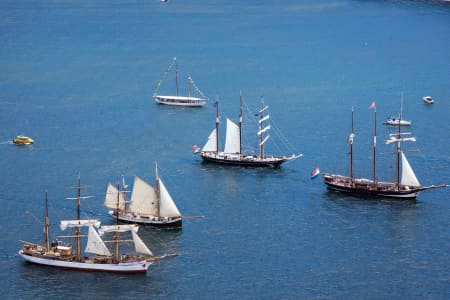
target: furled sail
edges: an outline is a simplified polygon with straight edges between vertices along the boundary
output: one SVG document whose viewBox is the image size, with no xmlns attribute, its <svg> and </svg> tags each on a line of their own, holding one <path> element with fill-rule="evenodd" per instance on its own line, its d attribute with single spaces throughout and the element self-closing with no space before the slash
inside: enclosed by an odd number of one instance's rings
<svg viewBox="0 0 450 300">
<path fill-rule="evenodd" d="M 266 141 L 267 143 L 267 141 L 270 137 L 270 135 L 267 135 L 264 139 L 259 145 L 261 146 L 265 144 Z"/>
<path fill-rule="evenodd" d="M 414 172 L 405 156 L 403 152 L 401 152 L 402 162 L 402 166 L 401 183 L 402 185 L 406 185 L 411 186 L 420 187 L 420 184 Z"/>
<path fill-rule="evenodd" d="M 117 204 L 119 206 L 119 210 L 125 210 L 125 207 L 126 197 L 124 192 L 119 192 L 119 190 L 113 184 L 109 183 L 108 186 L 106 193 L 105 198 L 104 206 L 107 207 L 115 209 L 117 208 Z M 119 197 L 118 198 L 118 193 L 119 193 Z"/>
<path fill-rule="evenodd" d="M 100 227 L 100 221 L 97 219 L 88 219 L 86 220 L 62 220 L 60 223 L 60 229 L 63 230 L 67 229 L 68 228 L 80 227 L 87 226 L 91 226 Z"/>
<path fill-rule="evenodd" d="M 216 152 L 218 151 L 217 146 L 217 133 L 216 129 L 214 129 L 209 136 L 207 141 L 203 148 L 202 147 L 202 151 L 209 152 Z"/>
<path fill-rule="evenodd" d="M 165 186 L 161 179 L 159 179 L 160 201 L 160 216 L 163 217 L 180 217 L 181 215 L 171 196 Z"/>
<path fill-rule="evenodd" d="M 134 230 L 133 232 L 132 230 L 132 236 L 134 243 L 135 247 L 135 251 L 139 253 L 146 254 L 152 256 L 154 255 L 141 239 Z"/>
<path fill-rule="evenodd" d="M 226 153 L 239 154 L 240 152 L 240 133 L 239 126 L 237 125 L 231 120 L 227 118 L 226 138 L 225 143 L 224 152 Z"/>
<path fill-rule="evenodd" d="M 89 226 L 88 240 L 87 241 L 85 252 L 97 254 L 98 255 L 111 256 L 111 254 L 109 250 L 94 228 L 92 227 L 94 226 Z"/>
<path fill-rule="evenodd" d="M 157 208 L 155 195 L 154 188 L 144 180 L 137 176 L 135 176 L 131 199 L 128 211 L 143 214 L 155 215 Z"/>
<path fill-rule="evenodd" d="M 267 126 L 259 131 L 258 131 L 257 135 L 258 133 L 258 137 L 259 136 L 263 133 L 270 129 L 270 125 Z"/>
<path fill-rule="evenodd" d="M 109 225 L 101 226 L 98 231 L 101 237 L 104 233 L 113 232 L 122 232 L 133 231 L 137 233 L 139 228 L 136 224 L 131 224 L 133 225 Z"/>
</svg>

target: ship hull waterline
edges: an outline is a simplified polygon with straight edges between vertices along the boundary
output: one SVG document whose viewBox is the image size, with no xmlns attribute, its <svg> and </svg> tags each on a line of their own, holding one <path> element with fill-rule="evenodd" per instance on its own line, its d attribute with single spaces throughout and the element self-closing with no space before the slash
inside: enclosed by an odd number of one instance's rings
<svg viewBox="0 0 450 300">
<path fill-rule="evenodd" d="M 159 228 L 181 228 L 182 226 L 182 217 L 173 218 L 170 220 L 161 220 L 163 221 L 155 220 L 151 220 L 148 218 L 139 218 L 129 217 L 122 215 L 118 214 L 120 215 L 117 217 L 119 221 L 126 223 L 138 224 L 146 226 L 158 227 Z M 108 212 L 112 217 L 116 218 L 116 214 L 113 210 Z"/>
<path fill-rule="evenodd" d="M 35 256 L 25 254 L 21 249 L 18 254 L 28 262 L 36 264 L 59 268 L 63 269 L 67 269 L 84 271 L 95 272 L 108 272 L 112 273 L 133 274 L 146 273 L 149 266 L 153 264 L 153 262 L 144 261 L 128 263 L 109 264 L 91 263 L 76 262 L 60 260 L 43 258 Z"/>
<path fill-rule="evenodd" d="M 267 158 L 262 160 L 256 160 L 252 158 L 250 159 L 239 159 L 241 158 L 235 159 L 227 159 L 219 157 L 215 157 L 208 155 L 201 155 L 202 159 L 206 162 L 210 162 L 212 163 L 232 166 L 255 167 L 268 167 L 277 168 L 290 159 L 289 157 L 284 158 L 279 158 L 275 157 L 272 159 Z"/>
</svg>

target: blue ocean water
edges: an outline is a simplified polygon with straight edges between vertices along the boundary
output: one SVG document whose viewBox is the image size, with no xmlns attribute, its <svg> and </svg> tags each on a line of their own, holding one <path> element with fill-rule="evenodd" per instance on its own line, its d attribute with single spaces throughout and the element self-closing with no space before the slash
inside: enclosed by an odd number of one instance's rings
<svg viewBox="0 0 450 300">
<path fill-rule="evenodd" d="M 3 184 L 0 194 L 0 258 L 0 288 L 3 298 L 130 298 L 181 299 L 242 298 L 246 299 L 351 298 L 378 299 L 382 298 L 447 299 L 450 292 L 449 188 L 422 193 L 415 202 L 361 199 L 327 191 L 320 179 L 311 180 L 308 175 L 317 166 L 323 171 L 347 173 L 347 143 L 352 105 L 355 110 L 355 169 L 358 176 L 371 177 L 371 140 L 373 112 L 367 107 L 376 100 L 378 119 L 378 177 L 393 179 L 395 167 L 390 148 L 381 143 L 392 130 L 380 124 L 385 117 L 398 114 L 403 91 L 403 116 L 413 122 L 411 129 L 418 141 L 407 146 L 409 160 L 422 184 L 450 183 L 450 150 L 450 5 L 439 1 L 255 1 L 197 1 L 146 1 L 1 1 L 0 6 L 0 179 Z M 184 215 L 204 215 L 205 219 L 185 220 L 182 231 L 164 231 L 144 228 L 139 232 L 156 254 L 177 252 L 181 255 L 153 266 L 145 277 L 62 271 L 24 263 L 17 255 L 22 240 L 39 241 L 43 238 L 42 228 L 30 215 L 42 219 L 45 189 L 49 192 L 51 222 L 75 217 L 74 203 L 64 198 L 73 196 L 77 178 L 90 187 L 82 192 L 96 197 L 82 201 L 83 216 L 101 218 L 104 223 L 111 222 L 102 204 L 108 181 L 116 182 L 124 174 L 130 184 L 134 174 L 153 182 L 155 160 L 167 187 Z M 221 167 L 204 163 L 190 152 L 193 144 L 203 145 L 215 122 L 214 98 L 219 97 L 222 124 L 227 116 L 237 120 L 240 90 L 250 111 L 256 111 L 262 95 L 270 108 L 272 126 L 280 129 L 292 148 L 305 156 L 274 170 Z M 211 101 L 204 109 L 184 109 L 158 105 L 150 98 L 159 80 L 176 55 L 182 77 L 189 73 Z M 17 147 L 10 140 L 18 134 L 30 135 L 37 141 L 30 147 Z M 280 152 L 275 133 L 266 152 Z M 174 83 L 167 79 L 160 92 L 173 93 Z M 423 96 L 432 95 L 436 103 L 429 107 L 421 101 Z M 257 137 L 249 135 L 248 145 Z"/>
</svg>

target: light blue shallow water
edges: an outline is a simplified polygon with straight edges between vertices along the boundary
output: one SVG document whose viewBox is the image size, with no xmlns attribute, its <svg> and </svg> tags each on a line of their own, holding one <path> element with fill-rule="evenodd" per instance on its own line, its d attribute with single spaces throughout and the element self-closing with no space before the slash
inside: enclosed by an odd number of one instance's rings
<svg viewBox="0 0 450 300">
<path fill-rule="evenodd" d="M 412 120 L 417 143 L 407 145 L 410 162 L 422 184 L 450 183 L 450 118 L 450 4 L 430 1 L 260 1 L 256 4 L 239 1 L 170 1 L 165 4 L 155 1 L 3 1 L 0 5 L 0 179 L 3 184 L 0 194 L 0 290 L 4 298 L 142 298 L 197 299 L 226 298 L 288 299 L 307 298 L 384 298 L 447 299 L 450 292 L 449 188 L 422 193 L 415 202 L 397 202 L 360 199 L 327 191 L 320 179 L 311 180 L 308 175 L 317 165 L 324 171 L 347 173 L 347 145 L 351 107 L 355 106 L 355 168 L 358 176 L 371 177 L 371 138 L 373 115 L 367 106 L 376 100 L 379 121 L 399 111 L 401 91 L 404 95 L 404 118 Z M 41 241 L 42 229 L 28 214 L 42 218 L 45 189 L 49 192 L 51 221 L 75 217 L 74 203 L 63 198 L 72 196 L 78 173 L 95 198 L 82 202 L 83 216 L 101 218 L 104 223 L 110 222 L 102 203 L 108 181 L 117 181 L 124 173 L 130 184 L 134 174 L 153 182 L 155 160 L 167 186 L 183 215 L 205 215 L 204 220 L 185 220 L 182 231 L 140 230 L 142 237 L 157 254 L 175 252 L 181 255 L 153 266 L 145 277 L 61 271 L 25 264 L 16 254 L 21 245 L 17 239 Z M 214 124 L 214 102 L 200 109 L 173 108 L 155 104 L 150 96 L 173 57 L 177 56 L 182 77 L 190 73 L 203 92 L 213 99 L 219 96 L 223 124 L 226 116 L 237 120 L 240 89 L 251 112 L 255 112 L 262 95 L 270 108 L 273 128 L 278 127 L 294 149 L 306 155 L 276 170 L 229 168 L 204 164 L 190 152 L 193 144 L 203 145 Z M 391 130 L 378 124 L 378 175 L 387 180 L 394 179 L 392 149 L 381 143 Z M 31 147 L 18 147 L 10 143 L 13 136 L 23 133 L 37 140 Z M 274 133 L 266 151 L 278 152 L 277 137 Z M 434 106 L 425 106 L 421 97 L 430 94 L 436 99 Z M 170 93 L 174 82 L 165 81 L 160 92 Z M 253 147 L 254 132 L 245 140 Z"/>
</svg>

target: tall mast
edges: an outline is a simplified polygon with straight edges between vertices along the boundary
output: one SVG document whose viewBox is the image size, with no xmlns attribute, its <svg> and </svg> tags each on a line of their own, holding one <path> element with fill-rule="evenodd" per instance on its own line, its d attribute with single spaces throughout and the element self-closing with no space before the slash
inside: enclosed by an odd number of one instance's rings
<svg viewBox="0 0 450 300">
<path fill-rule="evenodd" d="M 239 125 L 239 146 L 240 146 L 239 150 L 239 154 L 242 155 L 242 115 L 243 117 L 242 108 L 242 93 L 240 90 L 240 108 Z"/>
<path fill-rule="evenodd" d="M 263 158 L 264 156 L 264 150 L 263 135 L 263 131 L 262 133 L 263 127 L 263 122 L 261 121 L 264 117 L 264 113 L 265 109 L 264 104 L 264 98 L 262 98 L 261 101 L 260 121 L 259 124 L 259 147 L 259 154 L 260 158 Z"/>
<path fill-rule="evenodd" d="M 374 105 L 374 128 L 373 145 L 373 184 L 376 185 L 376 148 L 376 105 Z"/>
<path fill-rule="evenodd" d="M 401 144 L 401 128 L 402 113 L 400 113 L 400 116 L 398 124 L 398 132 L 397 150 L 396 166 L 397 172 L 397 188 L 400 189 L 400 162 Z M 402 96 L 403 98 L 403 94 L 402 92 Z"/>
<path fill-rule="evenodd" d="M 349 139 L 350 153 L 349 157 L 350 161 L 350 176 L 352 183 L 353 181 L 353 148 L 354 130 L 354 110 L 352 105 L 352 109 L 351 126 L 351 133 Z"/>
<path fill-rule="evenodd" d="M 175 56 L 174 59 L 176 70 L 176 96 L 180 95 L 179 94 L 178 79 L 178 68 L 176 58 Z"/>
<path fill-rule="evenodd" d="M 80 209 L 81 195 L 81 191 L 80 176 L 78 177 L 77 196 L 77 220 L 80 221 Z M 77 259 L 80 260 L 81 254 L 81 249 L 80 230 L 80 226 L 77 226 L 76 229 L 76 234 L 77 252 Z"/>
<path fill-rule="evenodd" d="M 49 233 L 49 225 L 48 208 L 48 193 L 46 190 L 45 195 L 45 225 L 44 229 L 45 235 L 45 242 L 47 250 L 48 251 L 50 250 Z"/>
<path fill-rule="evenodd" d="M 216 118 L 215 122 L 216 134 L 216 153 L 220 152 L 219 151 L 219 117 L 219 99 L 217 96 L 215 104 L 216 108 Z"/>
<path fill-rule="evenodd" d="M 114 233 L 114 237 L 115 249 L 114 258 L 115 262 L 119 263 L 119 242 L 120 236 L 118 231 L 117 229 Z M 118 193 L 116 205 L 116 212 L 117 210 L 116 219 L 116 226 L 120 225 L 119 224 L 119 217 L 118 219 L 119 214 L 119 210 L 120 194 L 120 186 L 118 182 L 117 187 Z"/>
<path fill-rule="evenodd" d="M 155 172 L 156 176 L 155 181 L 155 190 L 157 202 L 156 204 L 157 206 L 157 216 L 160 217 L 160 196 L 161 198 L 160 191 L 160 187 L 159 176 L 158 171 L 157 164 L 155 161 Z"/>
<path fill-rule="evenodd" d="M 191 97 L 191 89 L 192 81 L 190 75 L 188 78 L 188 97 Z"/>
</svg>

